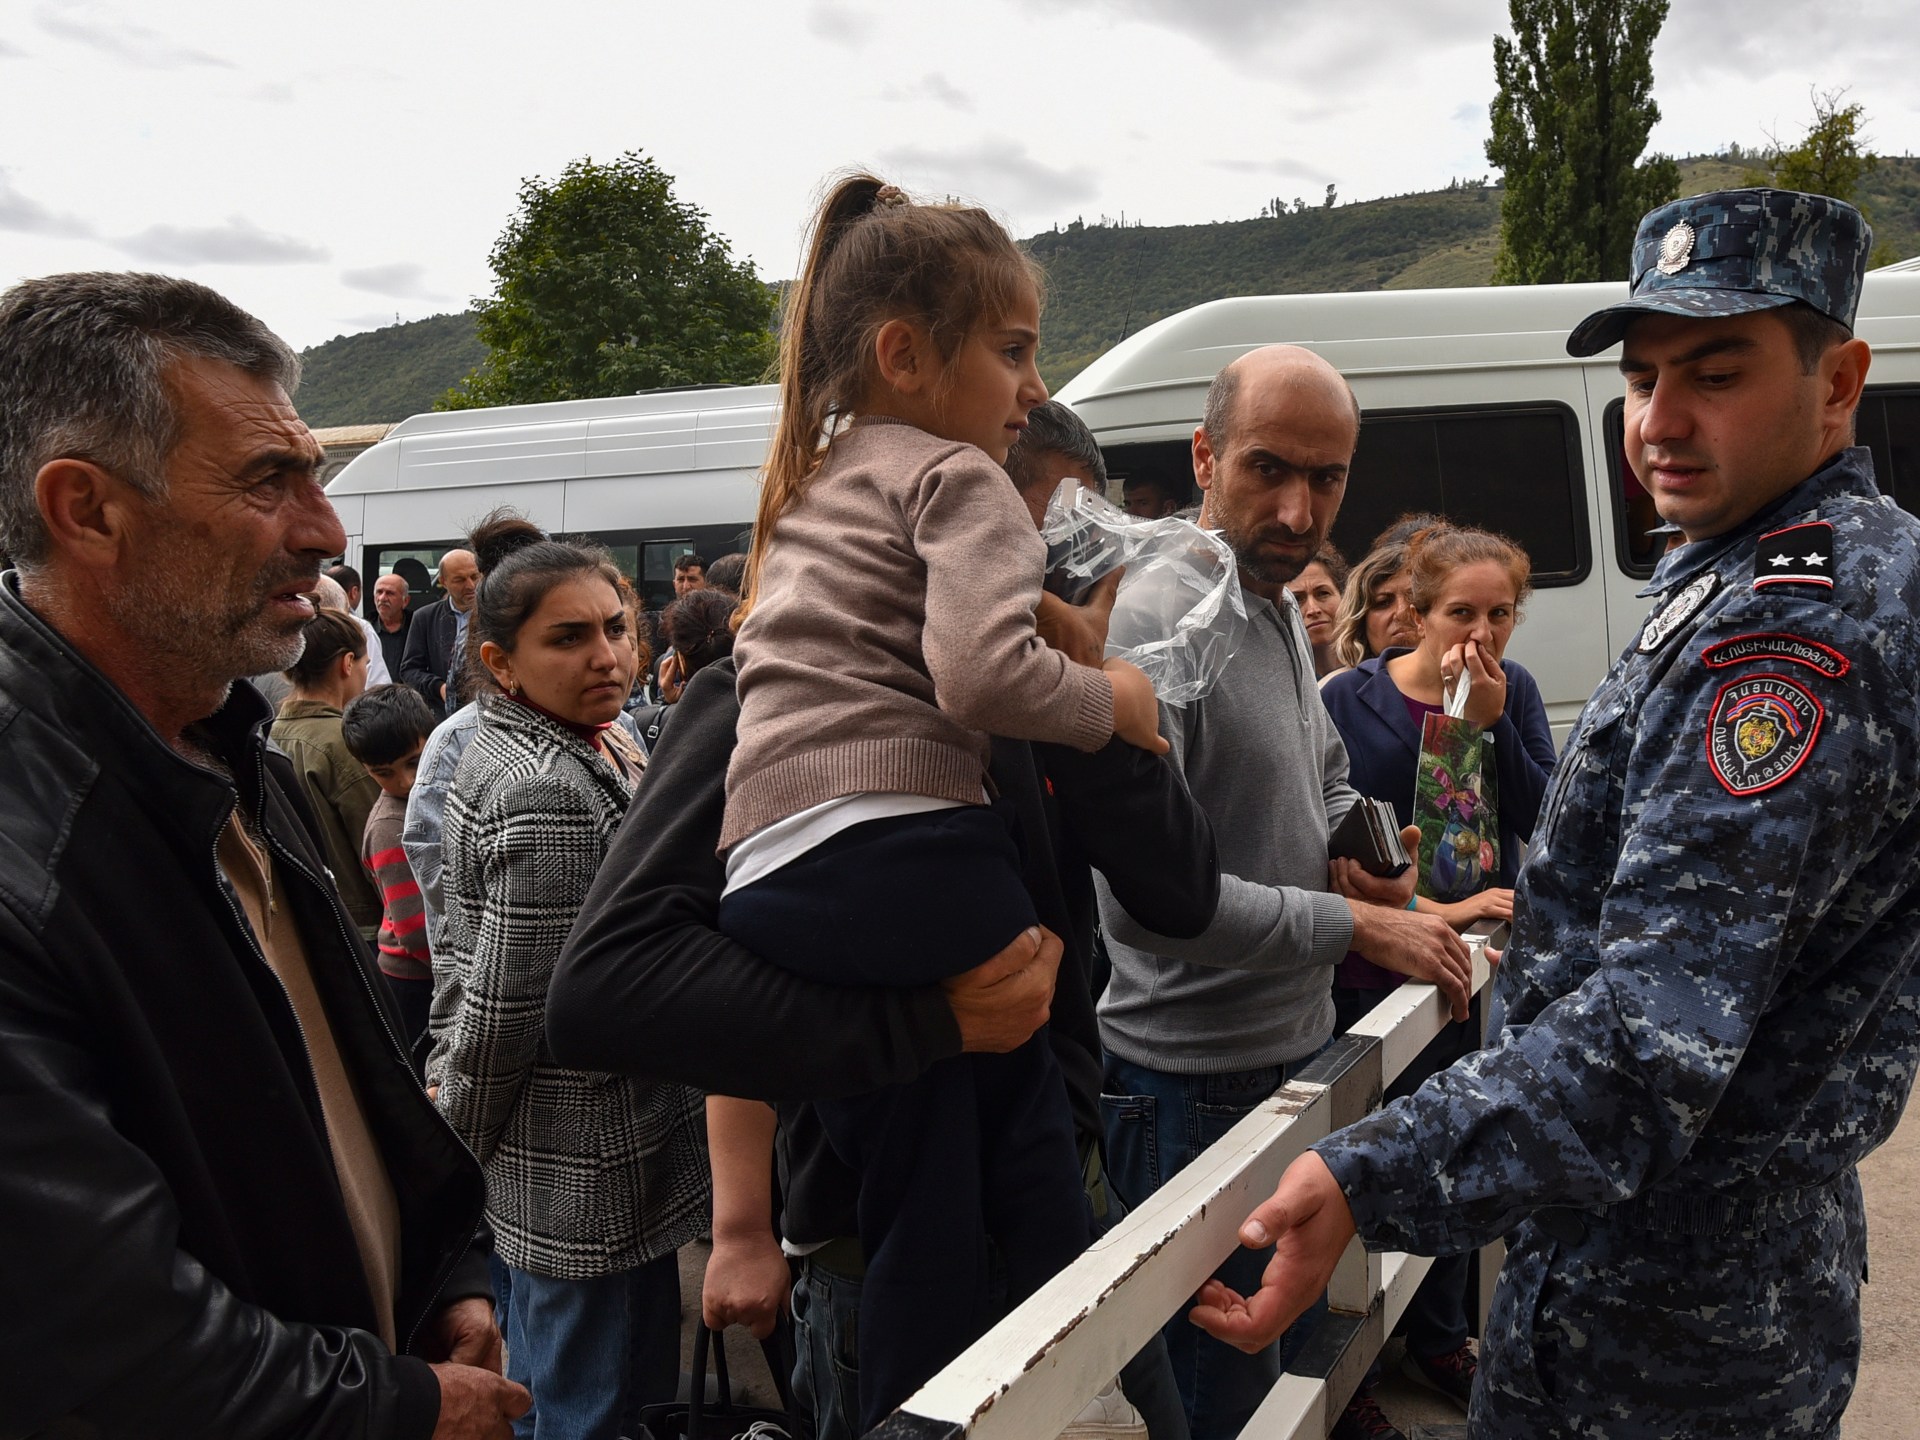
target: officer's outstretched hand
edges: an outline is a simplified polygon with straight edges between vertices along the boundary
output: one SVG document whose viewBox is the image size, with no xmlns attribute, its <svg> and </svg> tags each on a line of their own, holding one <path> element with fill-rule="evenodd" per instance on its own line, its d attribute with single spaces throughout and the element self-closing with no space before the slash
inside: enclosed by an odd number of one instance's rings
<svg viewBox="0 0 1920 1440">
<path fill-rule="evenodd" d="M 1209 1280 L 1200 1290 L 1189 1320 L 1211 1335 L 1252 1354 L 1272 1342 L 1323 1293 L 1343 1251 L 1356 1232 L 1351 1210 L 1333 1175 L 1317 1154 L 1308 1150 L 1287 1169 L 1272 1197 L 1256 1208 L 1239 1229 L 1242 1246 L 1257 1249 L 1275 1246 L 1258 1291 L 1244 1298 L 1218 1280 Z"/>
</svg>

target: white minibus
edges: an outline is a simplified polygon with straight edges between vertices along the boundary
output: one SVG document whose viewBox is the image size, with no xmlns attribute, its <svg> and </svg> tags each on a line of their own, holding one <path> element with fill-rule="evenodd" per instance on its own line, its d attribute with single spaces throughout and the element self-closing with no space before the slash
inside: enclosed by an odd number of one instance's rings
<svg viewBox="0 0 1920 1440">
<path fill-rule="evenodd" d="M 552 533 L 593 536 L 611 548 L 616 563 L 655 610 L 672 599 L 674 562 L 688 552 L 709 560 L 746 547 L 775 405 L 775 386 L 686 389 L 589 400 L 421 414 L 404 421 L 342 469 L 326 488 L 349 538 L 345 559 L 359 570 L 368 597 L 378 576 L 399 570 L 425 601 L 427 578 L 473 524 L 496 506 L 512 506 Z"/>
</svg>

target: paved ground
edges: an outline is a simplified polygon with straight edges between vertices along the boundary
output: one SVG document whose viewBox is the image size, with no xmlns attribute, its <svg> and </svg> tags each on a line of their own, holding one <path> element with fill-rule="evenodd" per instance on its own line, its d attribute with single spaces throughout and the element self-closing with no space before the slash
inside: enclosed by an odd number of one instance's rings
<svg viewBox="0 0 1920 1440">
<path fill-rule="evenodd" d="M 1912 1440 L 1920 1435 L 1920 1118 L 1911 1112 L 1891 1140 L 1862 1166 L 1870 1235 L 1870 1279 L 1864 1306 L 1864 1353 L 1859 1385 L 1846 1419 L 1845 1440 Z M 1411 1436 L 1419 1426 L 1458 1426 L 1462 1413 L 1446 1400 L 1399 1376 L 1400 1342 L 1392 1341 L 1386 1354 L 1386 1380 L 1377 1392 L 1384 1410 Z M 750 1337 L 737 1329 L 729 1333 L 728 1355 L 737 1387 L 750 1388 L 759 1404 L 772 1403 L 765 1364 Z M 683 1299 L 689 1330 L 698 1313 L 699 1278 L 706 1255 L 705 1246 L 689 1246 L 682 1254 Z"/>
</svg>

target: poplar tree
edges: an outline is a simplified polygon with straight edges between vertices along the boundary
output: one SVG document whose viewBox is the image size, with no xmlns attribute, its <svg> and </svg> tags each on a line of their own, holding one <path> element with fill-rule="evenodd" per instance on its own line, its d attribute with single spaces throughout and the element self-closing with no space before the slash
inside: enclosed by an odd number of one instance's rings
<svg viewBox="0 0 1920 1440">
<path fill-rule="evenodd" d="M 1627 279 L 1637 221 L 1646 211 L 1678 196 L 1678 165 L 1664 154 L 1642 158 L 1650 131 L 1661 115 L 1652 97 L 1651 49 L 1668 11 L 1667 0 L 1509 0 L 1513 36 L 1494 39 L 1494 67 L 1498 85 L 1486 155 L 1504 174 L 1501 223 L 1502 247 L 1494 272 L 1495 283 L 1552 283 Z"/>
</svg>

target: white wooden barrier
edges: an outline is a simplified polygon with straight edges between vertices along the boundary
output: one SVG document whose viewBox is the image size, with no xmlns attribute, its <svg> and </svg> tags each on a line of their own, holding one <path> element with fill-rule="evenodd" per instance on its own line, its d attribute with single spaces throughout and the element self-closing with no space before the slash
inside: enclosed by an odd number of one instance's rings
<svg viewBox="0 0 1920 1440">
<path fill-rule="evenodd" d="M 1269 1196 L 1287 1166 L 1311 1144 L 1378 1107 L 1388 1086 L 1451 1019 L 1433 985 L 1409 983 L 1390 993 L 1368 1016 L 1090 1248 L 926 1384 L 874 1432 L 869 1440 L 1041 1440 L 1058 1434 L 1238 1246 L 1238 1228 L 1255 1205 Z M 1431 1262 L 1419 1256 L 1367 1254 L 1356 1239 L 1343 1257 L 1329 1287 L 1330 1314 L 1243 1431 L 1243 1440 L 1322 1440 L 1381 1347 Z M 1480 937 L 1471 935 L 1475 993 L 1483 992 L 1489 975 Z M 1493 1270 L 1483 1268 L 1483 1297 Z"/>
</svg>

